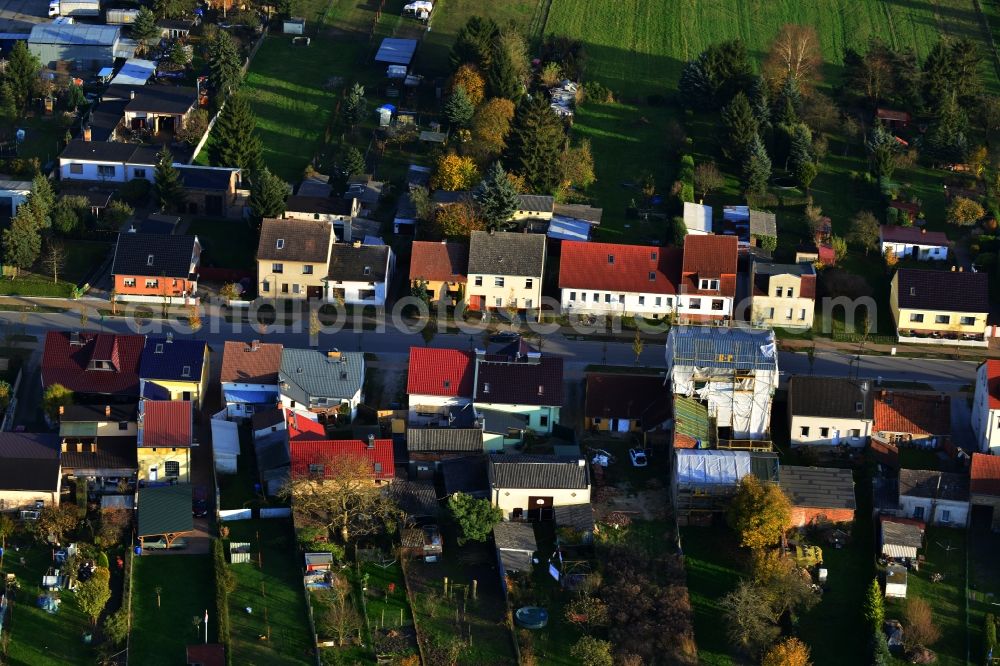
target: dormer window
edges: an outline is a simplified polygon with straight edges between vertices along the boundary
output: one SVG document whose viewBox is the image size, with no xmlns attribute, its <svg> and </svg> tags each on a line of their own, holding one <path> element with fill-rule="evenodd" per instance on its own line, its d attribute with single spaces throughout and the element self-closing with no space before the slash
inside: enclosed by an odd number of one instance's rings
<svg viewBox="0 0 1000 666">
<path fill-rule="evenodd" d="M 916 296 L 916 288 L 914 287 L 910 287 L 910 296 Z"/>
<path fill-rule="evenodd" d="M 164 344 L 162 343 L 157 343 L 155 346 L 154 354 L 162 354 L 164 351 Z"/>
<path fill-rule="evenodd" d="M 283 249 L 284 247 L 285 242 L 283 238 L 280 238 L 276 240 L 276 249 L 279 250 Z"/>
<path fill-rule="evenodd" d="M 614 263 L 614 255 L 608 255 L 608 263 L 609 265 L 613 265 Z"/>
<path fill-rule="evenodd" d="M 181 377 L 188 378 L 191 376 L 191 367 L 190 365 L 186 365 L 182 367 Z"/>
<path fill-rule="evenodd" d="M 653 261 L 657 260 L 658 256 L 657 252 L 656 251 L 652 251 L 650 257 L 652 261 Z"/>
<path fill-rule="evenodd" d="M 863 409 L 863 403 L 859 401 L 855 403 L 855 409 L 857 413 L 862 413 Z"/>
<path fill-rule="evenodd" d="M 718 279 L 699 279 L 699 289 L 704 290 L 719 290 L 719 285 L 720 283 Z"/>
<path fill-rule="evenodd" d="M 488 394 L 490 390 L 490 383 L 486 382 L 483 387 L 483 392 L 484 394 Z"/>
<path fill-rule="evenodd" d="M 147 258 L 147 266 L 153 266 L 154 262 L 154 256 L 153 254 L 149 254 Z"/>
<path fill-rule="evenodd" d="M 369 266 L 365 266 L 364 269 L 364 275 L 369 277 L 372 273 L 372 268 Z"/>
<path fill-rule="evenodd" d="M 649 281 L 654 282 L 656 279 L 656 273 L 652 271 L 648 273 L 648 277 Z"/>
</svg>

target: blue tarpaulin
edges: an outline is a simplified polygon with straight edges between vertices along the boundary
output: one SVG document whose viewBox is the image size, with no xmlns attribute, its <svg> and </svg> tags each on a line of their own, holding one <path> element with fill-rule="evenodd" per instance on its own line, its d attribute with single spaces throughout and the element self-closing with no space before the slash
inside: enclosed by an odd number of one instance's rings
<svg viewBox="0 0 1000 666">
<path fill-rule="evenodd" d="M 417 40 L 411 39 L 384 38 L 375 57 L 375 62 L 402 65 L 409 65 L 414 55 L 417 45 Z"/>
</svg>

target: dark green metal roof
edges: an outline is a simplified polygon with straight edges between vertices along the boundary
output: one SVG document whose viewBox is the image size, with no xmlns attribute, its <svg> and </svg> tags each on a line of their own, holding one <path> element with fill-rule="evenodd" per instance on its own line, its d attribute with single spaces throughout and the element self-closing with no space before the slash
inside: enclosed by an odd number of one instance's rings
<svg viewBox="0 0 1000 666">
<path fill-rule="evenodd" d="M 193 531 L 192 502 L 192 488 L 190 484 L 178 484 L 167 486 L 145 488 L 139 489 L 138 504 L 138 536 L 141 537 Z"/>
<path fill-rule="evenodd" d="M 710 442 L 710 425 L 707 407 L 693 398 L 682 396 L 674 396 L 674 405 L 675 432 L 701 441 L 704 447 L 708 447 Z"/>
</svg>

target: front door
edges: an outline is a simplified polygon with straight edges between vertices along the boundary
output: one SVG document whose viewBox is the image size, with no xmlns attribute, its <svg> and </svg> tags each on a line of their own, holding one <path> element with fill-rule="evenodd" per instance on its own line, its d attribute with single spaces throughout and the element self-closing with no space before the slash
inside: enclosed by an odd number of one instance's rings
<svg viewBox="0 0 1000 666">
<path fill-rule="evenodd" d="M 529 496 L 528 519 L 533 521 L 544 520 L 548 520 L 552 519 L 553 509 L 553 497 Z"/>
<path fill-rule="evenodd" d="M 153 466 L 149 468 L 149 480 L 152 482 L 156 482 L 158 479 L 158 466 Z"/>
<path fill-rule="evenodd" d="M 307 286 L 307 299 L 321 299 L 323 296 L 323 286 Z"/>
</svg>

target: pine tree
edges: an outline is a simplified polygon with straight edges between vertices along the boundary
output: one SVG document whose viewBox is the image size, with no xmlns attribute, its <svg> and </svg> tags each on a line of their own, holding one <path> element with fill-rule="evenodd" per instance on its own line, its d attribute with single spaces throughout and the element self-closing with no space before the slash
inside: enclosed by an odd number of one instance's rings
<svg viewBox="0 0 1000 666">
<path fill-rule="evenodd" d="M 248 205 L 254 217 L 258 220 L 265 218 L 279 218 L 285 212 L 285 202 L 289 189 L 287 184 L 278 177 L 272 174 L 266 167 L 254 174 Z"/>
<path fill-rule="evenodd" d="M 175 41 L 170 47 L 167 56 L 170 62 L 175 65 L 182 68 L 187 66 L 190 61 L 190 56 L 185 46 L 179 41 Z"/>
<path fill-rule="evenodd" d="M 522 176 L 529 191 L 537 193 L 550 193 L 555 191 L 560 184 L 561 174 L 560 158 L 565 142 L 565 134 L 562 121 L 549 107 L 548 102 L 540 95 L 522 102 L 516 112 L 512 129 L 508 139 L 508 147 L 505 162 L 507 168 Z"/>
<path fill-rule="evenodd" d="M 873 580 L 867 591 L 865 600 L 862 607 L 864 618 L 873 631 L 881 632 L 884 618 L 884 605 L 882 591 L 877 578 Z"/>
<path fill-rule="evenodd" d="M 51 184 L 48 178 L 38 173 L 34 178 L 32 182 L 32 190 L 28 198 L 29 202 L 35 207 L 35 211 L 39 216 L 47 218 L 51 216 L 55 203 L 56 198 Z"/>
<path fill-rule="evenodd" d="M 132 38 L 141 43 L 146 43 L 158 37 L 161 32 L 158 26 L 155 14 L 147 6 L 142 6 L 139 10 L 133 22 L 130 27 Z"/>
<path fill-rule="evenodd" d="M 178 170 L 173 165 L 173 159 L 169 149 L 165 147 L 158 155 L 154 173 L 154 193 L 160 209 L 166 212 L 176 212 L 182 208 L 184 201 L 184 190 Z"/>
<path fill-rule="evenodd" d="M 475 112 L 475 110 L 463 86 L 457 85 L 445 105 L 444 110 L 446 116 L 451 123 L 458 127 L 467 127 L 470 123 Z"/>
<path fill-rule="evenodd" d="M 508 175 L 499 162 L 494 162 L 489 168 L 484 179 L 473 195 L 477 203 L 488 230 L 496 230 L 503 226 L 513 215 L 519 206 L 519 195 Z"/>
<path fill-rule="evenodd" d="M 8 56 L 6 67 L 3 73 L 3 80 L 9 83 L 11 92 L 16 110 L 22 113 L 26 111 L 30 100 L 37 90 L 39 83 L 39 74 L 41 67 L 39 59 L 28 50 L 26 41 L 19 40 L 15 43 Z"/>
<path fill-rule="evenodd" d="M 775 99 L 775 106 L 773 116 L 776 123 L 781 123 L 790 125 L 799 123 L 798 111 L 801 106 L 801 94 L 796 77 L 787 76 L 783 85 Z"/>
<path fill-rule="evenodd" d="M 240 94 L 235 94 L 228 100 L 214 128 L 209 149 L 210 162 L 214 166 L 237 167 L 243 169 L 247 173 L 254 173 L 262 167 L 262 149 L 261 142 L 255 131 L 257 120 L 246 98 Z"/>
<path fill-rule="evenodd" d="M 762 141 L 758 134 L 750 148 L 743 166 L 743 183 L 747 192 L 755 194 L 762 194 L 766 192 L 767 186 L 771 173 L 771 162 Z"/>
<path fill-rule="evenodd" d="M 798 172 L 806 163 L 813 163 L 814 159 L 812 145 L 812 133 L 808 126 L 802 123 L 797 123 L 792 129 L 790 138 L 789 159 L 789 169 L 794 172 Z"/>
<path fill-rule="evenodd" d="M 494 40 L 499 36 L 499 28 L 493 19 L 472 16 L 460 30 L 455 40 L 450 56 L 452 69 L 456 69 L 466 63 L 474 64 L 482 71 L 487 71 L 491 60 Z"/>
<path fill-rule="evenodd" d="M 870 154 L 871 171 L 876 178 L 891 178 L 896 165 L 896 155 L 899 149 L 898 143 L 894 135 L 885 128 L 880 122 L 875 122 L 870 137 L 866 145 Z"/>
<path fill-rule="evenodd" d="M 732 100 L 722 111 L 722 121 L 728 132 L 727 139 L 723 147 L 723 151 L 727 158 L 737 164 L 743 163 L 749 153 L 754 141 L 758 139 L 758 124 L 753 114 L 749 100 L 744 93 L 740 92 L 734 96 Z"/>
<path fill-rule="evenodd" d="M 498 38 L 493 53 L 492 59 L 487 72 L 487 87 L 491 97 L 505 98 L 516 102 L 523 94 L 523 84 L 518 66 L 510 52 Z"/>
<path fill-rule="evenodd" d="M 32 215 L 27 211 L 19 211 L 2 235 L 5 263 L 20 270 L 30 268 L 38 258 L 41 250 L 41 238 L 38 232 L 37 224 Z"/>
<path fill-rule="evenodd" d="M 352 176 L 366 173 L 366 164 L 364 156 L 359 149 L 353 146 L 349 146 L 344 149 L 339 162 L 340 170 L 342 174 L 346 179 Z"/>
<path fill-rule="evenodd" d="M 365 88 L 359 83 L 355 83 L 348 92 L 343 105 L 343 117 L 346 123 L 352 128 L 362 121 L 367 111 L 367 101 L 365 98 Z"/>
<path fill-rule="evenodd" d="M 944 98 L 938 110 L 937 122 L 933 124 L 925 139 L 925 149 L 928 154 L 940 160 L 951 162 L 964 162 L 968 155 L 969 149 L 967 136 L 968 126 L 968 119 L 957 103 L 957 92 Z"/>
<path fill-rule="evenodd" d="M 209 83 L 215 93 L 217 102 L 223 100 L 238 87 L 242 77 L 242 64 L 238 46 L 234 39 L 224 30 L 219 30 L 209 49 Z"/>
<path fill-rule="evenodd" d="M 752 112 L 759 128 L 763 129 L 769 127 L 771 119 L 770 98 L 766 81 L 758 75 L 754 80 L 753 88 L 749 99 Z"/>
</svg>

